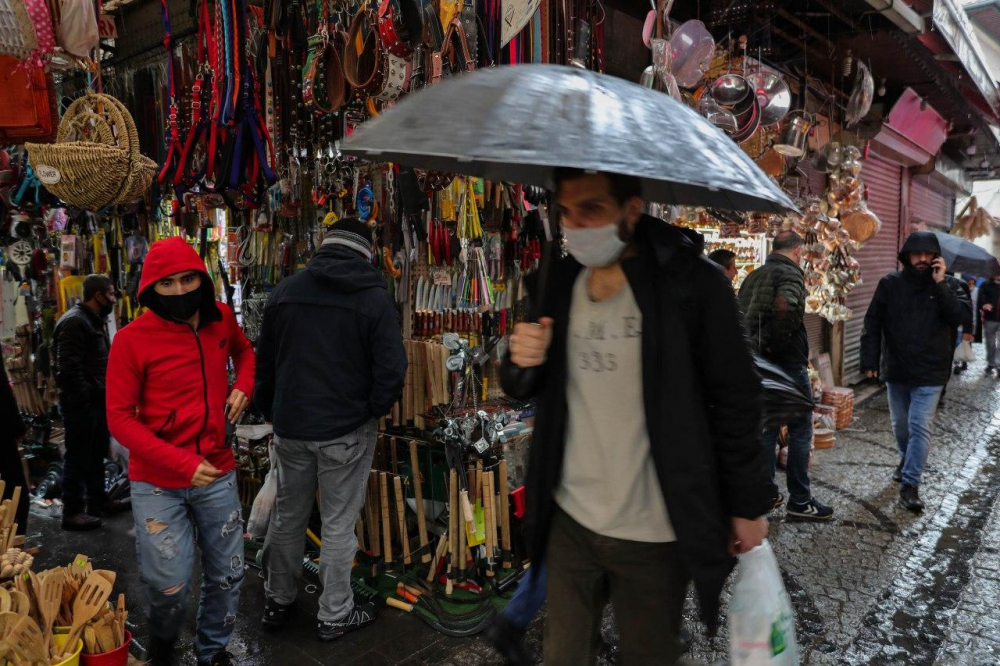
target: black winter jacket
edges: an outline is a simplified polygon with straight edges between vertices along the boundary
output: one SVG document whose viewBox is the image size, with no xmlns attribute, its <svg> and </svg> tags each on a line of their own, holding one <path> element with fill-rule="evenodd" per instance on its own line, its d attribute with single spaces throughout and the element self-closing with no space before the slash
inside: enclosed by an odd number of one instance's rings
<svg viewBox="0 0 1000 666">
<path fill-rule="evenodd" d="M 806 293 L 803 270 L 795 261 L 779 253 L 771 253 L 763 266 L 752 272 L 744 281 L 739 294 L 739 299 L 744 315 L 752 348 L 767 359 L 780 364 L 808 365 L 808 339 L 804 321 Z"/>
<path fill-rule="evenodd" d="M 944 386 L 950 378 L 955 344 L 955 330 L 971 319 L 971 302 L 956 280 L 948 279 L 936 284 L 929 272 L 922 274 L 910 265 L 908 252 L 925 248 L 910 249 L 909 239 L 899 257 L 904 269 L 881 278 L 865 317 L 861 343 L 861 369 L 879 371 L 884 360 L 884 381 L 916 386 Z"/>
<path fill-rule="evenodd" d="M 1000 286 L 991 279 L 983 284 L 979 291 L 978 306 L 982 312 L 982 307 L 988 304 L 994 306 L 991 312 L 983 312 L 982 316 L 983 320 L 993 322 L 1000 321 Z"/>
<path fill-rule="evenodd" d="M 104 321 L 83 304 L 78 303 L 61 316 L 54 329 L 53 340 L 55 378 L 59 393 L 61 408 L 66 409 L 86 409 L 103 406 L 105 398 L 106 374 L 110 342 Z"/>
<path fill-rule="evenodd" d="M 625 260 L 622 265 L 643 317 L 642 340 L 644 405 L 653 461 L 683 556 L 696 584 L 703 618 L 712 627 L 716 626 L 721 588 L 735 562 L 727 551 L 731 517 L 758 518 L 770 509 L 777 492 L 765 471 L 761 432 L 761 385 L 751 357 L 739 309 L 728 279 L 702 253 L 702 236 L 646 216 L 637 224 L 635 240 L 639 255 Z M 533 385 L 518 392 L 515 367 L 505 360 L 500 375 L 505 390 L 519 399 L 536 398 L 537 413 L 527 479 L 529 544 L 534 560 L 543 560 L 563 464 L 567 413 L 567 334 L 573 287 L 582 267 L 571 256 L 552 264 L 543 305 L 544 314 L 555 320 L 551 349 Z"/>
<path fill-rule="evenodd" d="M 348 248 L 326 245 L 314 255 L 306 270 L 281 281 L 267 303 L 257 351 L 255 403 L 273 425 L 279 437 L 312 441 L 328 441 L 352 432 L 369 420 L 387 415 L 401 394 L 407 364 L 396 307 L 387 291 L 384 278 L 361 256 Z"/>
</svg>

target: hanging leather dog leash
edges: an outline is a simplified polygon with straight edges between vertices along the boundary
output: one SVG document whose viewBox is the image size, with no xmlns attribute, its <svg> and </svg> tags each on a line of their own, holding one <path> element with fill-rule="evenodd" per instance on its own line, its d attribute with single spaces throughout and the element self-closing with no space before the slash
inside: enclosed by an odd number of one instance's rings
<svg viewBox="0 0 1000 666">
<path fill-rule="evenodd" d="M 168 149 L 166 157 L 162 168 L 158 175 L 157 180 L 161 185 L 169 181 L 176 170 L 180 169 L 181 154 L 183 150 L 182 141 L 178 121 L 179 114 L 176 95 L 175 67 L 173 51 L 172 32 L 168 4 L 168 0 L 161 0 L 161 16 L 165 33 L 163 42 L 167 53 L 167 74 L 169 89 L 169 104 L 166 142 Z M 180 203 L 176 198 L 172 204 L 172 214 L 176 215 L 179 210 Z"/>
</svg>

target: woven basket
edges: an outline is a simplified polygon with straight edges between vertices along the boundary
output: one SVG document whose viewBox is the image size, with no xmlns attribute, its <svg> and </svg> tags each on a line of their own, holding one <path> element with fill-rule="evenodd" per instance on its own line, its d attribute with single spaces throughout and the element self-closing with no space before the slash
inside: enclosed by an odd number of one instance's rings
<svg viewBox="0 0 1000 666">
<path fill-rule="evenodd" d="M 88 210 L 96 211 L 115 204 L 130 202 L 140 197 L 150 187 L 157 164 L 140 153 L 137 129 L 127 109 L 115 98 L 103 94 L 91 93 L 74 101 L 66 111 L 60 124 L 56 144 L 27 144 L 29 162 L 47 189 L 66 203 Z"/>
<path fill-rule="evenodd" d="M 853 420 L 854 396 L 853 390 L 849 388 L 839 387 L 832 387 L 823 389 L 822 404 L 835 407 L 836 423 L 836 429 L 839 430 L 850 426 Z"/>
</svg>

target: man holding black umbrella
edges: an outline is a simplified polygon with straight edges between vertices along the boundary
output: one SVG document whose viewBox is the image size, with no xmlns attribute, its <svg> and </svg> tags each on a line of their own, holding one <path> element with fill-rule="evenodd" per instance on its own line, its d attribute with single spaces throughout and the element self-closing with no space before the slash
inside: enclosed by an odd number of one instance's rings
<svg viewBox="0 0 1000 666">
<path fill-rule="evenodd" d="M 919 512 L 925 507 L 917 492 L 930 443 L 933 421 L 943 389 L 950 378 L 955 340 L 954 330 L 971 317 L 971 304 L 961 288 L 952 285 L 946 275 L 946 266 L 937 237 L 932 232 L 916 231 L 908 237 L 898 257 L 904 270 L 882 277 L 866 315 L 861 342 L 861 367 L 869 378 L 876 379 L 884 364 L 893 432 L 897 441 L 900 460 L 894 475 L 896 481 L 901 482 L 900 503 L 909 510 Z"/>
<path fill-rule="evenodd" d="M 722 585 L 734 565 L 733 555 L 757 547 L 768 532 L 765 518 L 776 490 L 765 474 L 759 438 L 761 392 L 734 295 L 724 275 L 703 256 L 701 235 L 644 215 L 640 181 L 632 177 L 559 168 L 555 173 L 556 201 L 570 256 L 552 265 L 541 298 L 540 323 L 516 326 L 502 375 L 505 390 L 518 398 L 537 397 L 537 416 L 527 484 L 532 559 L 548 563 L 548 596 L 543 659 L 548 666 L 594 664 L 604 604 L 611 602 L 618 620 L 623 663 L 678 663 L 682 649 L 678 637 L 688 580 L 694 580 L 704 621 L 715 628 Z"/>
</svg>

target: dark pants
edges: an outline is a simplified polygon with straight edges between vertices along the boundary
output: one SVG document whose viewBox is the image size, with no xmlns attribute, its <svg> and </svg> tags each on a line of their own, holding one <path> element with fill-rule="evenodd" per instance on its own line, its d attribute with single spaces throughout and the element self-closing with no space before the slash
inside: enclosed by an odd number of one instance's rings
<svg viewBox="0 0 1000 666">
<path fill-rule="evenodd" d="M 646 543 L 604 537 L 584 528 L 558 508 L 550 532 L 547 556 L 548 589 L 547 612 L 544 631 L 544 663 L 548 666 L 588 666 L 596 663 L 603 609 L 610 600 L 620 635 L 620 662 L 623 666 L 673 664 L 680 658 L 683 648 L 679 638 L 683 608 L 689 576 L 680 558 L 677 543 Z"/>
<path fill-rule="evenodd" d="M 787 423 L 788 431 L 788 453 L 786 465 L 786 478 L 790 501 L 800 504 L 808 502 L 812 497 L 809 476 L 809 460 L 813 434 L 812 412 L 805 412 Z M 763 441 L 767 471 L 772 481 L 775 481 L 776 455 L 776 446 L 781 428 L 769 428 L 764 430 Z M 805 395 L 812 395 L 812 389 L 807 366 L 779 364 L 782 369 L 793 379 Z"/>
<path fill-rule="evenodd" d="M 14 488 L 20 485 L 21 489 L 20 501 L 17 510 L 15 520 L 17 524 L 17 534 L 24 535 L 26 531 L 30 501 L 27 495 L 29 488 L 25 475 L 21 457 L 15 440 L 4 437 L 0 439 L 0 477 L 5 483 L 5 488 L 1 499 L 12 499 Z"/>
<path fill-rule="evenodd" d="M 109 451 L 110 441 L 104 405 L 83 409 L 76 408 L 62 409 L 65 429 L 65 455 L 63 477 L 63 490 L 64 516 L 72 516 L 85 512 L 100 517 L 106 498 L 104 460 Z"/>
</svg>

